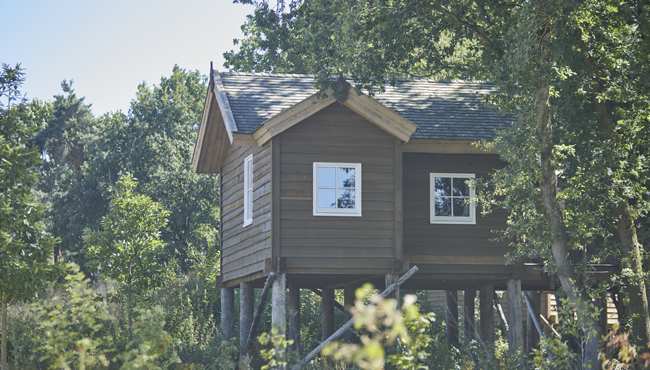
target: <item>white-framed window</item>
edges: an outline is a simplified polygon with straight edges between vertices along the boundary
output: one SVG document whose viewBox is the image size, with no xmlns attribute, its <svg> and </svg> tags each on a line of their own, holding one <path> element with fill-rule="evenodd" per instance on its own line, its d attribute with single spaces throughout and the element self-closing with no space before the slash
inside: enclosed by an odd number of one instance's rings
<svg viewBox="0 0 650 370">
<path fill-rule="evenodd" d="M 361 172 L 361 163 L 331 163 L 313 162 L 313 216 L 340 216 L 361 217 L 362 193 L 361 185 L 362 181 Z"/>
<path fill-rule="evenodd" d="M 474 179 L 475 174 L 447 173 L 430 173 L 430 222 L 433 224 L 476 224 L 476 213 L 473 199 L 475 194 L 475 189 L 469 185 L 470 179 Z"/>
<path fill-rule="evenodd" d="M 244 159 L 244 221 L 243 226 L 245 227 L 253 223 L 253 155 L 251 154 Z"/>
</svg>

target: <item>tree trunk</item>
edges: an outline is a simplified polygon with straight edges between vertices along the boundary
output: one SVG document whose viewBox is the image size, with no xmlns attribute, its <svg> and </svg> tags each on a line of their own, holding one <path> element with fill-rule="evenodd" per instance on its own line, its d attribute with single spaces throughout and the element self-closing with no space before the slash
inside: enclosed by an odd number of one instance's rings
<svg viewBox="0 0 650 370">
<path fill-rule="evenodd" d="M 8 370 L 7 357 L 7 332 L 8 328 L 7 315 L 8 304 L 7 299 L 8 301 L 6 294 L 3 294 L 2 299 L 2 328 L 1 351 L 1 363 L 2 361 L 1 370 Z"/>
<path fill-rule="evenodd" d="M 618 217 L 618 228 L 623 260 L 623 267 L 628 267 L 632 269 L 634 276 L 626 281 L 630 307 L 632 312 L 632 334 L 634 343 L 645 349 L 650 337 L 650 323 L 648 299 L 647 298 L 645 281 L 643 277 L 643 268 L 635 226 L 627 204 L 616 208 L 616 213 Z"/>
<path fill-rule="evenodd" d="M 540 143 L 542 178 L 540 185 L 543 204 L 545 208 L 551 236 L 551 250 L 555 263 L 559 269 L 558 275 L 560 282 L 576 312 L 586 339 L 583 357 L 583 369 L 599 367 L 598 355 L 599 347 L 598 323 L 590 310 L 584 306 L 591 301 L 583 285 L 577 278 L 574 267 L 571 262 L 566 237 L 566 229 L 560 205 L 557 198 L 556 183 L 556 169 L 552 136 L 552 127 L 549 110 L 549 98 L 550 88 L 547 82 L 540 82 L 535 92 L 536 119 Z"/>
<path fill-rule="evenodd" d="M 630 212 L 626 197 L 619 192 L 618 196 L 619 206 L 614 210 L 618 219 L 618 229 L 622 255 L 622 267 L 631 269 L 636 278 L 625 282 L 628 288 L 629 304 L 633 314 L 632 331 L 633 341 L 643 349 L 650 340 L 650 316 L 646 286 L 643 277 L 642 257 L 640 253 L 634 220 Z M 591 86 L 594 94 L 594 104 L 598 117 L 599 129 L 606 139 L 610 140 L 614 139 L 615 117 L 613 112 L 614 104 L 609 100 L 601 100 L 600 96 L 605 90 L 601 80 L 594 77 L 594 82 Z M 598 73 L 597 68 L 589 54 L 587 46 L 584 42 L 580 41 L 580 45 L 587 70 L 595 77 Z M 618 166 L 614 163 L 608 163 L 609 167 L 614 168 Z M 609 160 L 610 156 L 605 156 L 605 160 Z"/>
</svg>

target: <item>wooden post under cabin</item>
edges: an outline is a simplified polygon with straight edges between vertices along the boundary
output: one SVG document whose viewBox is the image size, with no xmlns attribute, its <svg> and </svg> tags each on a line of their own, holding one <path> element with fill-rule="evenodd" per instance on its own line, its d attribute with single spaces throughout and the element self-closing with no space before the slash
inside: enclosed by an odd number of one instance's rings
<svg viewBox="0 0 650 370">
<path fill-rule="evenodd" d="M 286 330 L 286 273 L 278 273 L 273 283 L 272 298 L 272 326 L 278 329 L 280 335 L 284 335 Z M 282 356 L 278 360 L 282 362 L 286 359 L 286 349 Z M 278 348 L 276 348 L 276 353 L 280 353 Z"/>
<path fill-rule="evenodd" d="M 508 316 L 509 334 L 508 340 L 511 354 L 513 354 L 523 346 L 523 327 L 522 304 L 521 281 L 520 279 L 509 279 L 507 283 Z"/>
<path fill-rule="evenodd" d="M 539 347 L 539 341 L 540 337 L 536 327 L 532 318 L 529 311 L 527 310 L 526 340 L 526 354 L 529 355 L 533 351 Z M 527 291 L 523 293 L 526 294 L 533 307 L 534 313 L 536 315 L 536 319 L 539 320 L 540 310 L 540 294 L 536 291 Z"/>
<path fill-rule="evenodd" d="M 322 290 L 322 340 L 324 341 L 330 337 L 335 331 L 334 299 L 335 301 L 334 289 L 330 288 L 326 288 Z"/>
<path fill-rule="evenodd" d="M 471 341 L 475 339 L 475 305 L 476 289 L 469 289 L 464 291 L 464 344 L 467 348 Z"/>
<path fill-rule="evenodd" d="M 301 358 L 300 351 L 300 288 L 297 282 L 288 282 L 289 294 L 289 340 L 293 340 L 293 342 L 290 346 L 289 349 L 292 361 Z"/>
<path fill-rule="evenodd" d="M 457 290 L 445 290 L 446 304 L 446 336 L 449 343 L 457 348 L 461 347 L 459 346 L 459 332 Z"/>
<path fill-rule="evenodd" d="M 221 288 L 221 320 L 222 340 L 226 341 L 231 339 L 234 335 L 235 322 L 234 317 L 234 288 Z"/>
<path fill-rule="evenodd" d="M 494 287 L 493 285 L 484 285 L 479 290 L 479 307 L 480 323 L 479 321 L 481 340 L 485 343 L 494 343 L 494 329 L 495 325 L 494 320 L 494 307 L 493 303 Z"/>
<path fill-rule="evenodd" d="M 355 303 L 355 286 L 351 284 L 344 284 L 344 322 L 349 321 L 352 317 L 351 309 Z M 345 343 L 352 343 L 356 342 L 356 336 L 354 332 L 350 329 L 344 333 L 344 339 Z"/>
<path fill-rule="evenodd" d="M 254 290 L 252 282 L 242 282 L 240 285 L 240 345 L 241 347 L 245 346 L 253 319 L 254 313 Z"/>
<path fill-rule="evenodd" d="M 399 275 L 395 275 L 395 274 L 390 273 L 385 275 L 385 288 L 389 288 L 388 287 L 399 279 Z M 396 307 L 400 308 L 400 299 L 399 286 L 388 298 L 396 299 L 398 303 Z"/>
</svg>

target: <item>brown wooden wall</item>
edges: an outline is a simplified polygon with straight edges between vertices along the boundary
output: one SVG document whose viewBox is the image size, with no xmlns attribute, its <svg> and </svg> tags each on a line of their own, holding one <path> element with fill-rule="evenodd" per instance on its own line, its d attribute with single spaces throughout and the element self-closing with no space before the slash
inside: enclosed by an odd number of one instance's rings
<svg viewBox="0 0 650 370">
<path fill-rule="evenodd" d="M 261 147 L 255 148 L 230 146 L 227 150 L 222 175 L 222 276 L 224 281 L 235 279 L 257 272 L 264 271 L 264 260 L 271 257 L 271 142 Z M 245 158 L 252 153 L 253 155 L 253 223 L 243 228 L 243 163 Z"/>
<path fill-rule="evenodd" d="M 512 267 L 504 265 L 505 261 L 504 255 L 511 250 L 507 241 L 499 242 L 488 241 L 496 236 L 491 230 L 504 229 L 506 225 L 506 213 L 501 211 L 482 217 L 477 208 L 476 225 L 447 225 L 430 223 L 430 173 L 475 173 L 476 177 L 488 178 L 488 172 L 505 165 L 496 155 L 478 154 L 451 154 L 403 153 L 404 199 L 404 259 L 418 265 L 420 273 L 459 274 L 475 273 L 480 274 L 510 274 Z"/>
<path fill-rule="evenodd" d="M 287 269 L 294 273 L 369 273 L 373 270 L 387 272 L 395 253 L 396 235 L 396 208 L 395 158 L 401 156 L 401 143 L 392 136 L 349 109 L 334 103 L 276 137 L 280 144 L 280 215 L 279 256 L 286 258 Z M 347 217 L 313 216 L 312 189 L 313 162 L 362 163 L 362 217 Z"/>
</svg>

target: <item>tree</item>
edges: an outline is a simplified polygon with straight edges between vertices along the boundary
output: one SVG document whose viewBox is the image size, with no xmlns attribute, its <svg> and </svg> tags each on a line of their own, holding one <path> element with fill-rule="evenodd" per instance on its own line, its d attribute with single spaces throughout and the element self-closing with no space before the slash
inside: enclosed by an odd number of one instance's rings
<svg viewBox="0 0 650 370">
<path fill-rule="evenodd" d="M 15 68 L 3 63 L 0 78 L 0 287 L 2 303 L 2 370 L 7 369 L 7 309 L 14 301 L 27 301 L 33 299 L 38 291 L 49 281 L 56 278 L 61 270 L 51 264 L 52 250 L 58 240 L 47 235 L 40 220 L 44 209 L 34 196 L 34 188 L 38 180 L 35 168 L 40 162 L 38 152 L 35 148 L 30 147 L 29 143 L 41 125 L 20 93 L 20 87 L 24 80 L 24 73 L 18 63 Z"/>
<path fill-rule="evenodd" d="M 136 193 L 137 181 L 128 174 L 120 177 L 111 191 L 110 202 L 110 213 L 101 221 L 102 231 L 87 230 L 84 234 L 87 249 L 86 253 L 90 266 L 96 268 L 102 276 L 114 279 L 121 285 L 121 290 L 125 295 L 127 303 L 130 339 L 132 339 L 132 310 L 134 297 L 141 297 L 148 291 L 168 281 L 173 274 L 173 267 L 161 262 L 164 251 L 164 242 L 160 239 L 161 230 L 166 226 L 169 213 L 160 205 L 147 196 Z"/>
<path fill-rule="evenodd" d="M 643 32 L 648 29 L 648 6 L 643 2 L 588 1 L 576 3 L 544 0 L 520 3 L 505 3 L 498 1 L 445 1 L 433 3 L 419 0 L 377 1 L 279 1 L 271 8 L 266 1 L 242 0 L 258 6 L 243 29 L 248 34 L 239 52 L 225 53 L 226 67 L 287 71 L 294 66 L 308 69 L 295 72 L 316 74 L 316 87 L 323 89 L 331 85 L 330 77 L 341 72 L 352 76 L 358 91 L 365 89 L 371 94 L 394 82 L 394 76 L 448 76 L 492 80 L 499 92 L 491 101 L 499 110 L 515 112 L 520 118 L 491 145 L 510 166 L 497 173 L 492 183 L 507 198 L 502 202 L 491 204 L 509 209 L 511 221 L 505 235 L 514 238 L 517 248 L 515 256 L 527 255 L 546 258 L 548 271 L 557 273 L 587 332 L 592 333 L 596 328 L 591 312 L 579 312 L 589 299 L 590 283 L 577 274 L 568 256 L 568 251 L 602 243 L 623 254 L 622 264 L 632 272 L 628 284 L 637 320 L 633 328 L 643 342 L 648 336 L 648 312 L 643 303 L 644 287 L 634 220 L 642 219 L 648 215 L 648 185 L 643 175 L 649 167 L 645 158 L 648 126 L 647 110 L 648 44 Z M 584 366 L 597 363 L 598 337 L 591 336 Z M 612 223 L 616 223 L 617 241 L 612 237 Z"/>
</svg>

